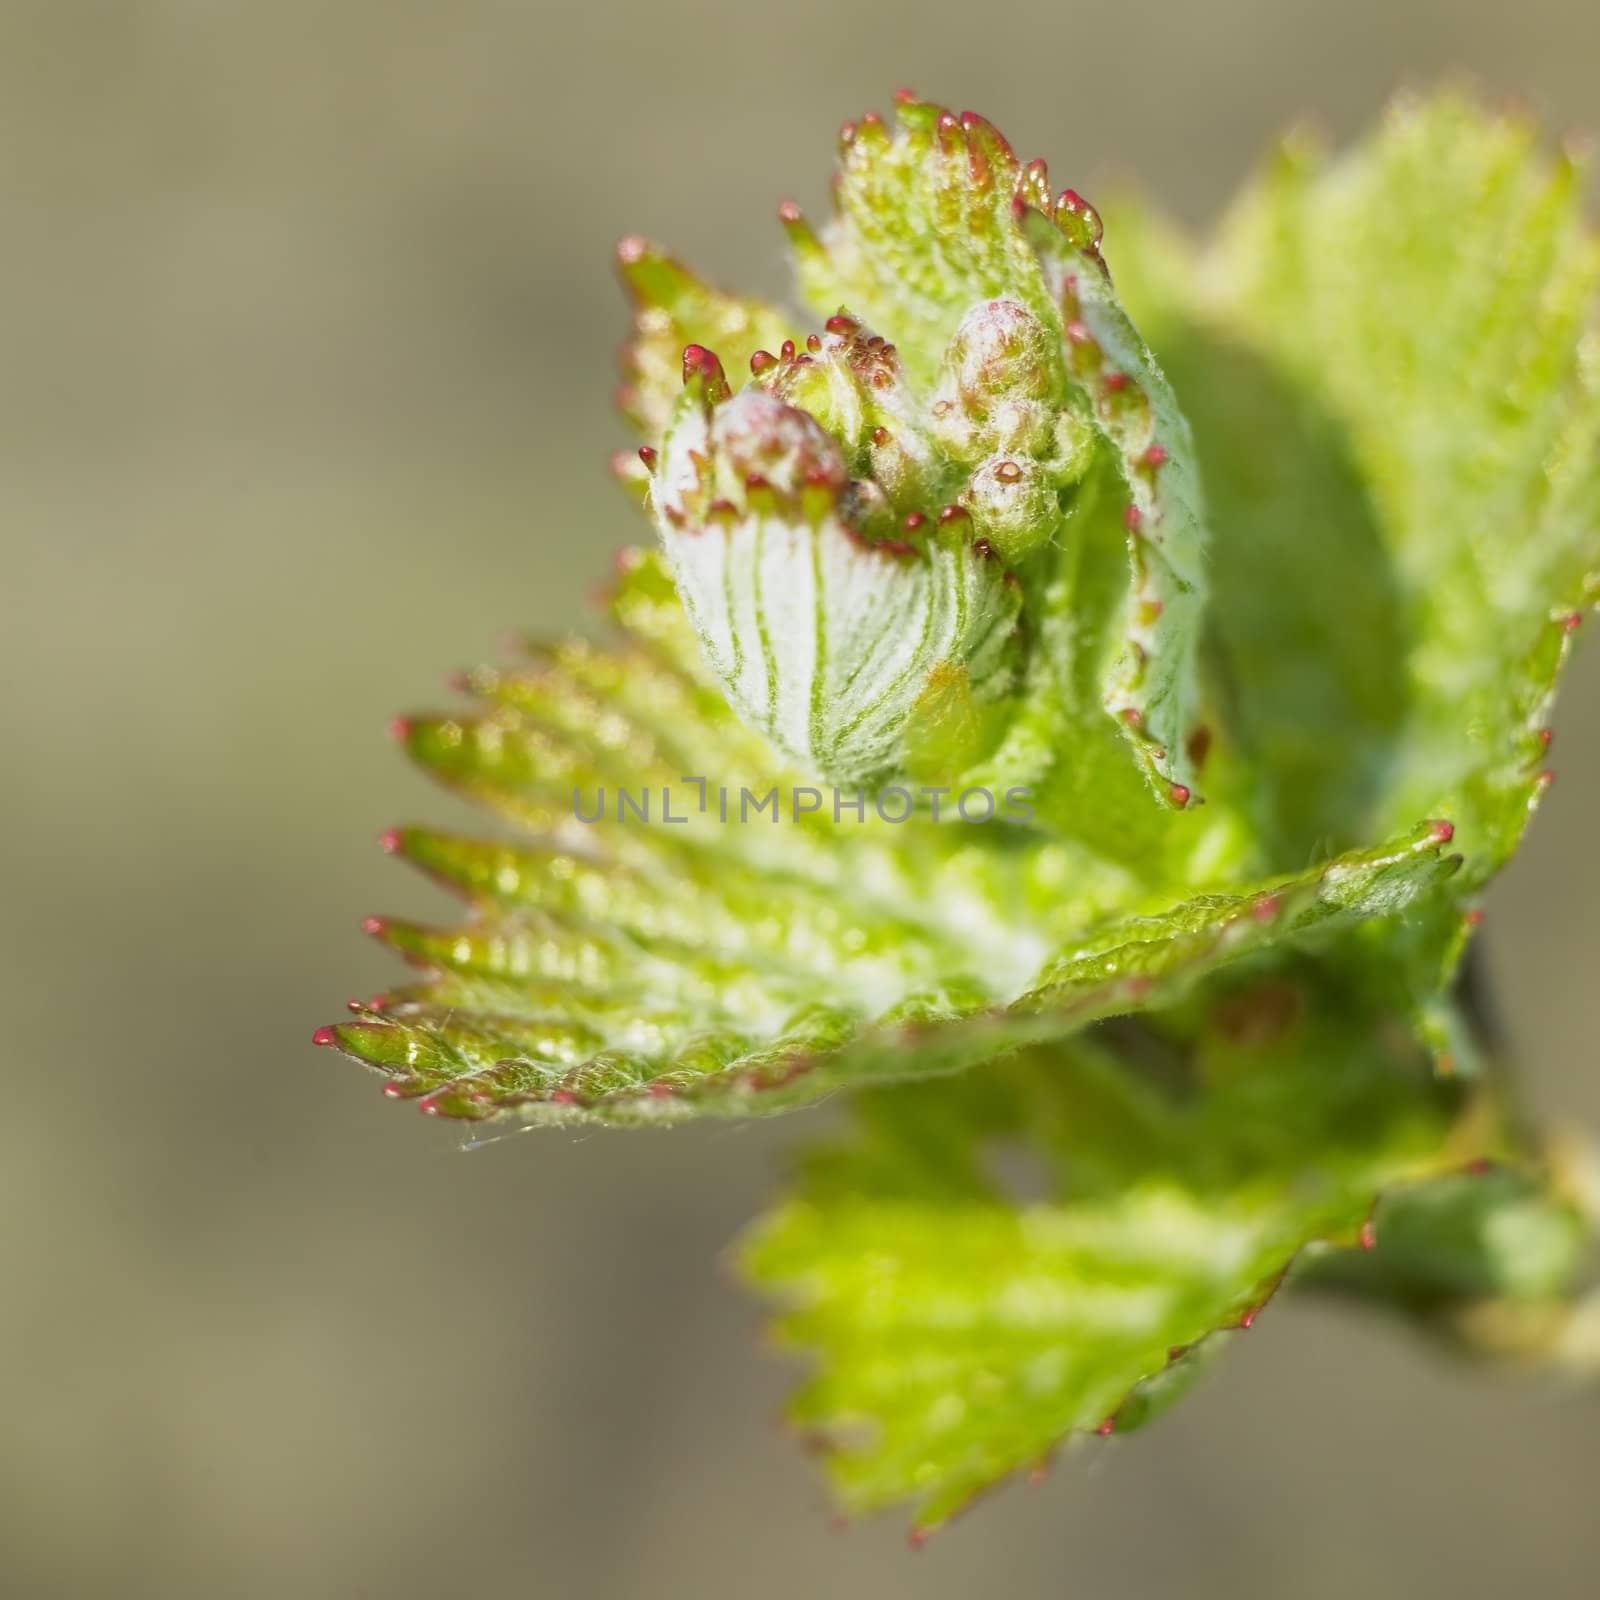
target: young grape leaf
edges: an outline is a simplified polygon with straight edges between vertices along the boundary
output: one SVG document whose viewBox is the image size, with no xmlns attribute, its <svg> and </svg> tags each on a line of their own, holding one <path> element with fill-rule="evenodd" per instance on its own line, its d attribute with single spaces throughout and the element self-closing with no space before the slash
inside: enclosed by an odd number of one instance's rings
<svg viewBox="0 0 1600 1600">
<path fill-rule="evenodd" d="M 1395 1281 L 1413 1281 L 1419 1210 L 1431 1207 L 1436 1227 L 1480 1246 L 1429 1258 L 1437 1287 L 1464 1302 L 1502 1288 L 1507 1256 L 1480 1247 L 1497 1229 L 1544 1245 L 1540 1260 L 1521 1265 L 1523 1284 L 1551 1297 L 1568 1291 L 1575 1259 L 1559 1211 L 1522 1177 L 1513 1201 L 1491 1186 L 1477 1209 L 1477 1230 L 1444 1223 L 1459 1193 L 1413 1186 L 1506 1153 L 1501 1136 L 1460 1089 L 1430 1078 L 1415 1054 L 1379 1045 L 1374 1017 L 1327 994 L 1327 976 L 1281 967 L 1225 987 L 1206 1008 L 1104 1031 L 954 1079 L 856 1097 L 846 1135 L 809 1153 L 791 1193 L 755 1228 L 741 1252 L 746 1275 L 784 1303 L 777 1331 L 818 1363 L 791 1408 L 794 1421 L 819 1437 L 840 1503 L 854 1512 L 915 1500 L 915 1538 L 931 1530 L 1002 1477 L 1042 1467 L 1069 1437 L 1129 1431 L 1167 1406 L 1220 1347 L 1249 1327 L 1288 1274 L 1335 1251 L 1366 1250 L 1382 1264 L 1391 1223 L 1396 1233 Z M 1460 1176 L 1457 1189 L 1498 1181 Z"/>
<path fill-rule="evenodd" d="M 858 796 L 859 818 L 796 780 L 688 668 L 694 653 L 657 562 L 642 558 L 620 588 L 616 611 L 638 637 L 615 651 L 577 643 L 537 649 L 525 667 L 471 677 L 482 707 L 472 713 L 407 718 L 396 728 L 411 755 L 432 775 L 528 831 L 520 841 L 466 839 L 419 827 L 387 833 L 385 846 L 469 900 L 471 920 L 453 929 L 372 917 L 366 929 L 428 974 L 422 982 L 352 1006 L 356 1019 L 318 1031 L 318 1039 L 386 1073 L 389 1095 L 417 1099 L 429 1114 L 535 1122 L 650 1121 L 782 1111 L 853 1084 L 954 1071 L 1024 1044 L 1060 1038 L 1098 1019 L 1166 1004 L 1205 974 L 1282 941 L 1316 941 L 1372 917 L 1400 917 L 1455 872 L 1449 823 L 1423 823 L 1390 844 L 1254 883 L 1151 895 L 1120 870 L 1062 842 L 993 820 L 991 802 L 935 820 Z"/>
</svg>

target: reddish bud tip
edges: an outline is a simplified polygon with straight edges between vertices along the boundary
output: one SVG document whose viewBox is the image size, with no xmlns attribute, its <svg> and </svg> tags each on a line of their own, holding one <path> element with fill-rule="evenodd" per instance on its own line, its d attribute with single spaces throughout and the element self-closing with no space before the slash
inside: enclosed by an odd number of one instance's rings
<svg viewBox="0 0 1600 1600">
<path fill-rule="evenodd" d="M 401 848 L 402 837 L 399 831 L 395 829 L 390 829 L 384 831 L 379 837 L 380 848 L 386 853 L 393 854 Z"/>
<path fill-rule="evenodd" d="M 1362 1224 L 1358 1237 L 1359 1246 L 1362 1250 L 1370 1251 L 1376 1248 L 1377 1242 L 1375 1223 L 1370 1218 Z"/>
<path fill-rule="evenodd" d="M 874 445 L 881 448 L 888 444 L 891 436 L 886 428 L 880 425 L 875 427 L 872 431 L 871 438 Z"/>
<path fill-rule="evenodd" d="M 796 345 L 792 339 L 786 339 L 780 349 L 780 359 L 786 362 L 794 361 L 796 354 Z"/>
<path fill-rule="evenodd" d="M 1573 612 L 1561 619 L 1561 627 L 1568 633 L 1574 632 L 1582 623 L 1583 617 L 1581 612 Z"/>
<path fill-rule="evenodd" d="M 1106 1417 L 1098 1426 L 1096 1431 L 1099 1436 L 1104 1437 L 1111 1435 L 1115 1428 L 1115 1417 Z"/>
<path fill-rule="evenodd" d="M 1539 730 L 1538 734 L 1538 738 L 1542 748 L 1546 750 L 1550 748 L 1553 741 L 1553 729 L 1546 727 Z"/>
<path fill-rule="evenodd" d="M 383 1084 L 381 1091 L 386 1098 L 397 1099 L 403 1096 L 405 1092 L 405 1086 L 400 1082 L 392 1080 Z"/>
<path fill-rule="evenodd" d="M 930 1528 L 918 1526 L 909 1530 L 907 1536 L 908 1545 L 914 1550 L 921 1550 L 926 1544 L 931 1532 Z"/>
<path fill-rule="evenodd" d="M 820 352 L 822 345 L 822 341 L 820 336 L 815 333 L 807 335 L 806 342 L 806 347 L 810 352 L 815 353 Z"/>
<path fill-rule="evenodd" d="M 395 716 L 388 725 L 388 732 L 391 739 L 400 743 L 406 742 L 410 738 L 412 731 L 412 723 L 409 718 L 402 716 Z"/>
<path fill-rule="evenodd" d="M 1136 532 L 1140 529 L 1143 519 L 1142 513 L 1137 506 L 1130 504 L 1125 508 L 1123 520 L 1127 529 L 1131 532 Z"/>
<path fill-rule="evenodd" d="M 787 225 L 793 225 L 799 223 L 802 219 L 802 213 L 800 207 L 791 200 L 784 200 L 778 207 L 777 214 L 780 221 Z"/>
<path fill-rule="evenodd" d="M 753 375 L 759 376 L 778 364 L 778 358 L 770 352 L 760 349 L 752 354 L 749 365 Z"/>
<path fill-rule="evenodd" d="M 369 916 L 362 921 L 361 925 L 362 931 L 370 935 L 377 935 L 383 932 L 385 925 L 383 918 L 375 916 Z"/>
<path fill-rule="evenodd" d="M 1191 791 L 1189 787 L 1183 784 L 1173 783 L 1169 789 L 1169 796 L 1173 805 L 1180 809 L 1186 807 L 1191 797 Z"/>
<path fill-rule="evenodd" d="M 1142 714 L 1138 707 L 1129 706 L 1122 709 L 1120 715 L 1123 721 L 1131 728 L 1139 728 L 1142 724 Z"/>
<path fill-rule="evenodd" d="M 1553 770 L 1545 769 L 1538 774 L 1536 781 L 1540 789 L 1547 789 L 1555 782 L 1556 776 Z"/>
<path fill-rule="evenodd" d="M 1153 468 L 1160 467 L 1168 458 L 1168 452 L 1160 443 L 1152 443 L 1144 453 L 1143 460 L 1146 466 Z"/>
<path fill-rule="evenodd" d="M 312 1043 L 317 1046 L 328 1046 L 334 1044 L 336 1039 L 335 1030 L 330 1026 L 318 1027 L 312 1036 Z"/>
<path fill-rule="evenodd" d="M 1471 909 L 1464 914 L 1464 921 L 1468 927 L 1475 928 L 1481 925 L 1484 915 L 1482 909 Z"/>
<path fill-rule="evenodd" d="M 418 1102 L 418 1109 L 423 1115 L 436 1116 L 440 1114 L 440 1104 L 430 1096 L 425 1098 Z"/>
<path fill-rule="evenodd" d="M 1428 837 L 1431 842 L 1439 844 L 1448 844 L 1453 840 L 1455 829 L 1453 822 L 1446 820 L 1439 820 L 1430 824 Z"/>
<path fill-rule="evenodd" d="M 907 532 L 914 532 L 919 530 L 926 524 L 928 519 L 923 512 L 911 512 L 904 520 L 904 526 Z"/>
<path fill-rule="evenodd" d="M 655 448 L 648 445 L 641 445 L 638 450 L 638 459 L 648 468 L 653 469 L 656 463 L 658 454 Z"/>
<path fill-rule="evenodd" d="M 1257 1314 L 1257 1308 L 1251 1308 L 1242 1314 L 1238 1320 L 1237 1327 L 1241 1330 L 1247 1331 L 1253 1327 Z"/>
<path fill-rule="evenodd" d="M 913 104 L 918 102 L 919 97 L 915 91 L 907 87 L 898 87 L 893 92 L 893 99 L 898 104 Z"/>
</svg>

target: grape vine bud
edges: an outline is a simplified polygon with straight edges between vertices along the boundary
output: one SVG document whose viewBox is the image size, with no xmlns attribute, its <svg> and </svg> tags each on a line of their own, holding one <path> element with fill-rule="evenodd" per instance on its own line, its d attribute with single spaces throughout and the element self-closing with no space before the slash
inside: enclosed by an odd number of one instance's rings
<svg viewBox="0 0 1600 1600">
<path fill-rule="evenodd" d="M 897 108 L 898 129 L 865 117 L 844 142 L 835 219 L 819 233 L 791 203 L 780 208 L 804 291 L 820 320 L 808 329 L 768 307 L 717 294 L 641 240 L 628 240 L 619 258 L 638 312 L 625 405 L 646 433 L 647 502 L 706 661 L 734 708 L 808 773 L 877 786 L 918 776 L 954 782 L 979 771 L 1019 784 L 1086 754 L 1094 742 L 1133 756 L 1162 805 L 1192 794 L 1193 655 L 1203 588 L 1201 507 L 1185 426 L 1161 374 L 1109 288 L 1098 216 L 1073 190 L 1053 201 L 1042 162 L 1022 165 L 989 123 L 908 99 Z M 1127 581 L 1075 581 L 1084 545 L 1099 564 L 1126 551 Z M 675 396 L 664 383 L 673 350 L 681 351 L 683 387 Z"/>
</svg>

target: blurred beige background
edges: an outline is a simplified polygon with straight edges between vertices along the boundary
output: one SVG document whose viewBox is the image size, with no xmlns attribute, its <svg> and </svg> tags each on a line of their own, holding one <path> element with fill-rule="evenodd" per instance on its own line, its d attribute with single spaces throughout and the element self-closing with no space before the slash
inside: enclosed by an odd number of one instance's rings
<svg viewBox="0 0 1600 1600">
<path fill-rule="evenodd" d="M 773 1423 L 791 1371 L 759 1347 L 755 1314 L 721 1277 L 716 1253 L 770 1193 L 780 1153 L 805 1123 L 604 1137 L 522 1136 L 470 1155 L 308 1038 L 391 970 L 355 927 L 364 912 L 425 908 L 431 893 L 381 858 L 373 837 L 387 823 L 453 814 L 384 741 L 390 713 L 443 698 L 442 679 L 513 626 L 564 626 L 614 546 L 640 531 L 603 469 L 621 306 L 607 267 L 612 239 L 633 228 L 673 241 L 724 280 L 781 289 L 777 199 L 821 202 L 837 123 L 906 83 L 990 113 L 1065 184 L 1132 173 L 1190 221 L 1207 218 L 1274 129 L 1305 111 L 1342 136 L 1368 119 L 1393 84 L 1458 66 L 1533 106 L 1552 131 L 1599 121 L 1600 12 L 1579 0 L 1066 4 L 1066 0 L 546 5 L 517 0 L 9 0 L 0 11 L 0 657 L 1 1043 L 8 1092 L 0 1128 L 0 1591 L 9 1596 L 763 1596 L 1437 1597 L 1592 1596 L 1600 1569 L 1600 1400 L 1461 1371 L 1377 1324 L 1321 1307 L 1275 1308 L 1219 1379 L 1150 1435 L 1078 1455 L 1040 1489 L 1007 1491 L 914 1556 L 896 1519 L 835 1533 L 811 1466 Z M 1546 1115 L 1600 1121 L 1594 784 L 1600 781 L 1600 652 L 1589 652 L 1562 705 L 1555 789 L 1523 859 L 1493 897 L 1487 939 L 1534 1100 Z"/>
</svg>

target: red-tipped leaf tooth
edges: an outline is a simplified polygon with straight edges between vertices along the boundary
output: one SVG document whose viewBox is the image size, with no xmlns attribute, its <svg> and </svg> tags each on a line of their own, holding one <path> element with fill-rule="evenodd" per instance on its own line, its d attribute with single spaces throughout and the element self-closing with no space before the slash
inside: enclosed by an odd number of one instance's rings
<svg viewBox="0 0 1600 1600">
<path fill-rule="evenodd" d="M 1186 785 L 1179 783 L 1172 783 L 1168 791 L 1170 802 L 1178 809 L 1184 809 L 1188 805 L 1192 795 L 1191 789 Z"/>
<path fill-rule="evenodd" d="M 1546 727 L 1540 729 L 1537 736 L 1540 744 L 1544 750 L 1548 751 L 1553 741 L 1553 729 Z"/>
<path fill-rule="evenodd" d="M 682 357 L 682 375 L 685 388 L 698 387 L 704 401 L 709 404 L 718 404 L 730 397 L 732 393 L 720 360 L 712 351 L 699 344 L 689 344 L 684 349 Z"/>
<path fill-rule="evenodd" d="M 891 436 L 885 427 L 878 425 L 873 428 L 871 435 L 872 444 L 881 449 L 890 442 Z"/>
<path fill-rule="evenodd" d="M 652 446 L 646 444 L 640 446 L 637 452 L 638 458 L 646 468 L 653 471 L 658 459 L 658 451 Z"/>
<path fill-rule="evenodd" d="M 1096 1434 L 1101 1437 L 1109 1437 L 1115 1430 L 1115 1415 L 1104 1418 L 1095 1429 Z"/>
<path fill-rule="evenodd" d="M 1471 928 L 1476 928 L 1482 924 L 1484 914 L 1481 908 L 1473 908 L 1466 911 L 1463 919 L 1466 925 Z"/>
<path fill-rule="evenodd" d="M 397 829 L 385 829 L 379 837 L 380 848 L 387 854 L 394 854 L 402 848 L 403 838 L 401 832 Z"/>
<path fill-rule="evenodd" d="M 1561 619 L 1560 625 L 1565 632 L 1570 633 L 1575 632 L 1581 625 L 1583 621 L 1583 616 L 1581 612 L 1575 611 L 1568 614 Z"/>
<path fill-rule="evenodd" d="M 1189 1352 L 1192 1347 L 1186 1343 L 1169 1347 L 1166 1353 L 1166 1360 L 1169 1365 L 1183 1359 Z"/>
<path fill-rule="evenodd" d="M 336 1043 L 337 1036 L 334 1028 L 330 1026 L 318 1027 L 312 1035 L 312 1043 L 317 1046 L 329 1046 Z"/>
<path fill-rule="evenodd" d="M 1123 518 L 1125 526 L 1129 532 L 1136 533 L 1140 531 L 1143 521 L 1143 514 L 1136 505 L 1130 504 L 1125 508 Z"/>
<path fill-rule="evenodd" d="M 1358 1235 L 1358 1247 L 1365 1251 L 1373 1251 L 1377 1246 L 1377 1237 L 1375 1220 L 1369 1216 L 1361 1225 Z"/>
<path fill-rule="evenodd" d="M 1103 225 L 1097 210 L 1074 189 L 1063 190 L 1056 203 L 1055 220 L 1072 243 L 1081 250 L 1097 254 L 1103 237 Z"/>
<path fill-rule="evenodd" d="M 779 358 L 765 349 L 759 349 L 751 355 L 749 364 L 752 374 L 758 377 L 779 365 Z"/>
<path fill-rule="evenodd" d="M 1428 825 L 1428 836 L 1430 841 L 1441 845 L 1450 843 L 1453 839 L 1455 834 L 1455 826 L 1453 822 L 1446 819 L 1433 820 Z"/>
<path fill-rule="evenodd" d="M 807 350 L 813 353 L 821 352 L 822 344 L 822 340 L 819 334 L 814 333 L 808 334 L 805 341 Z"/>
<path fill-rule="evenodd" d="M 1158 468 L 1168 460 L 1168 452 L 1164 446 L 1157 442 L 1148 446 L 1143 455 L 1142 460 L 1144 465 L 1149 468 Z"/>
<path fill-rule="evenodd" d="M 780 348 L 779 359 L 784 363 L 792 363 L 796 360 L 797 348 L 794 340 L 786 339 Z"/>
<path fill-rule="evenodd" d="M 1540 791 L 1546 790 L 1553 785 L 1556 780 L 1556 773 L 1550 769 L 1545 769 L 1538 774 L 1535 780 L 1535 784 Z"/>
<path fill-rule="evenodd" d="M 368 916 L 361 921 L 361 930 L 371 936 L 380 936 L 385 930 L 387 925 L 384 918 L 377 916 Z"/>
<path fill-rule="evenodd" d="M 389 736 L 394 742 L 403 743 L 410 739 L 413 728 L 413 724 L 411 719 L 405 716 L 396 716 L 390 719 L 387 729 Z"/>
<path fill-rule="evenodd" d="M 895 89 L 892 94 L 893 101 L 899 105 L 910 105 L 920 103 L 920 96 L 911 88 L 902 86 Z"/>
</svg>

